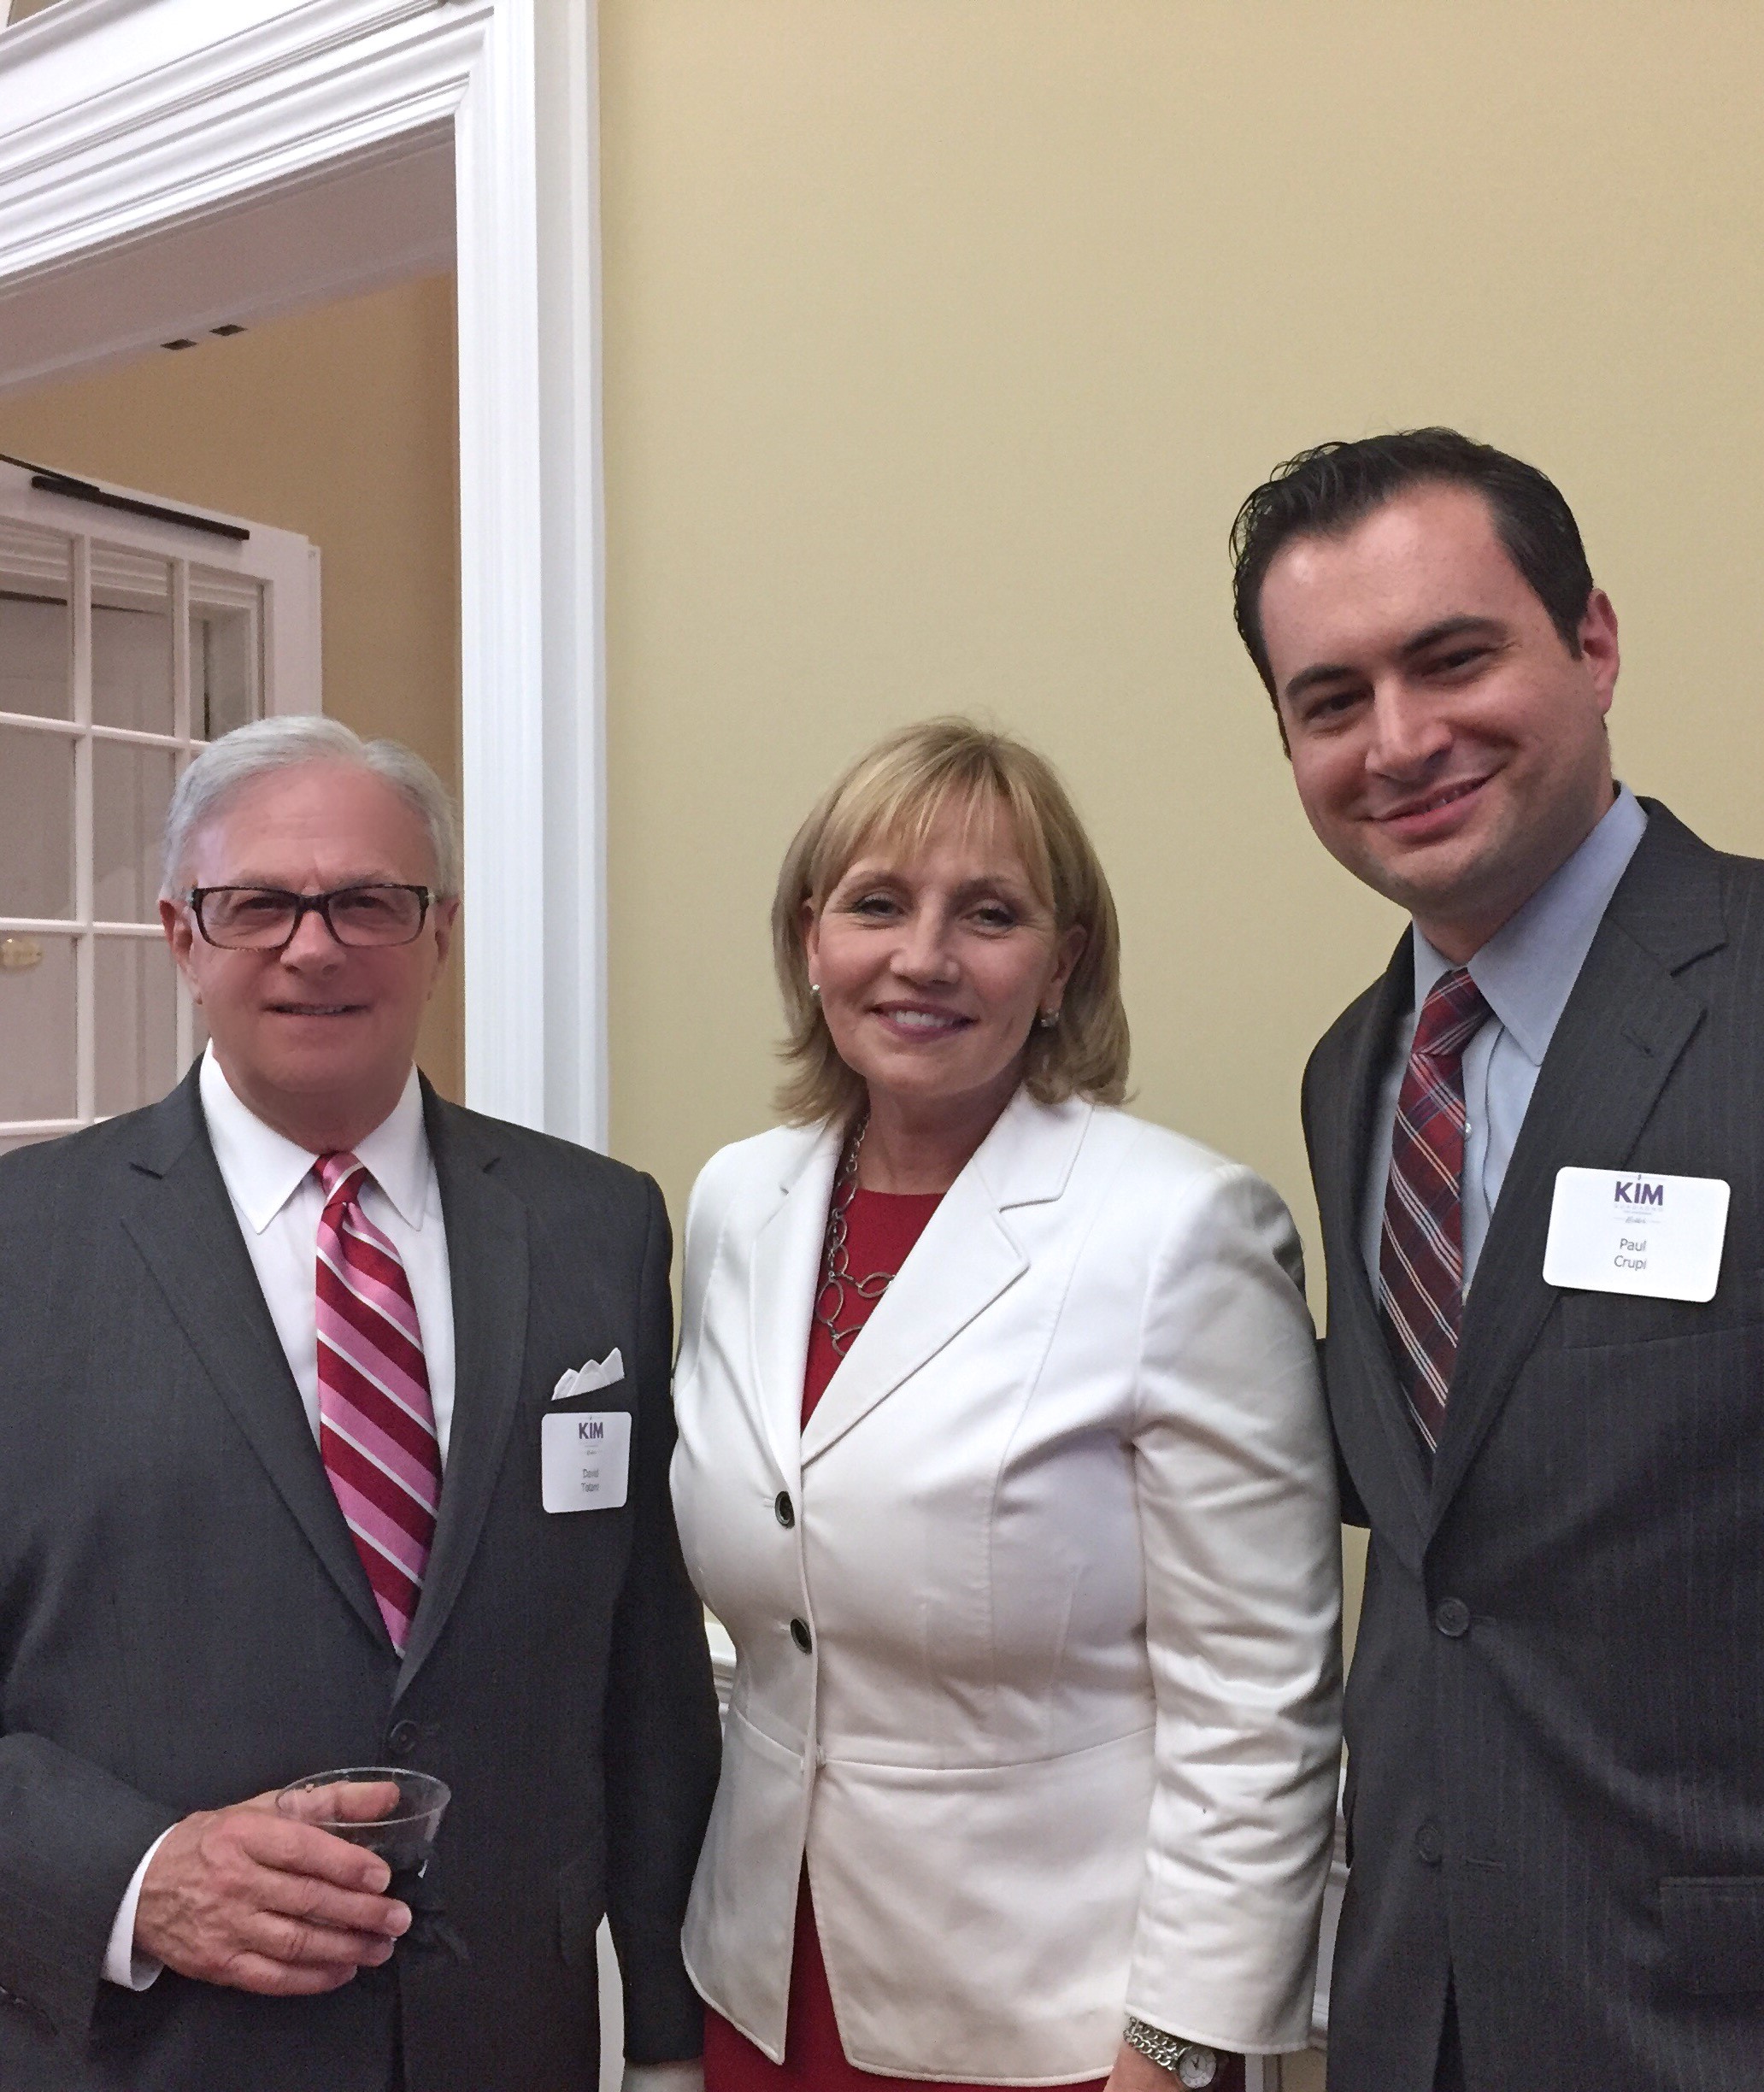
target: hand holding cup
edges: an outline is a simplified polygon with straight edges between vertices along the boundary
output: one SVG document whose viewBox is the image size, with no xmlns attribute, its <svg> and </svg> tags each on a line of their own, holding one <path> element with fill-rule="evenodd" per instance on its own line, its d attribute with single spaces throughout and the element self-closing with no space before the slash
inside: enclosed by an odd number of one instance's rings
<svg viewBox="0 0 1764 2092">
<path fill-rule="evenodd" d="M 187 1977 L 266 1995 L 314 1995 L 339 1988 L 362 1967 L 382 1965 L 412 1922 L 409 1907 L 386 1894 L 393 1870 L 384 1855 L 338 1834 L 339 1829 L 382 1825 L 402 1813 L 397 1781 L 350 1778 L 341 1798 L 284 1807 L 275 1793 L 185 1818 L 167 1834 L 146 1870 L 136 1914 L 135 1949 Z"/>
</svg>

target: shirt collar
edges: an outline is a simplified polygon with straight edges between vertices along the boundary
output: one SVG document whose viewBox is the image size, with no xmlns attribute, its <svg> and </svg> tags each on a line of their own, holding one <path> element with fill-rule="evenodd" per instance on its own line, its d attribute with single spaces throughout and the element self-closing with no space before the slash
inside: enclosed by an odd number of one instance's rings
<svg viewBox="0 0 1764 2092">
<path fill-rule="evenodd" d="M 198 1080 L 201 1102 L 215 1158 L 230 1195 L 255 1233 L 262 1234 L 312 1171 L 317 1154 L 291 1141 L 259 1119 L 232 1091 L 210 1046 L 204 1052 Z M 353 1151 L 409 1227 L 420 1229 L 426 1208 L 431 1172 L 419 1078 L 414 1066 L 394 1110 Z"/>
<path fill-rule="evenodd" d="M 1620 785 L 1612 806 L 1574 853 L 1468 962 L 1468 970 L 1500 1025 L 1510 1034 L 1534 1067 L 1541 1063 L 1604 914 L 1647 826 L 1647 815 L 1626 785 Z M 1451 964 L 1416 928 L 1412 931 L 1416 1009 Z"/>
</svg>

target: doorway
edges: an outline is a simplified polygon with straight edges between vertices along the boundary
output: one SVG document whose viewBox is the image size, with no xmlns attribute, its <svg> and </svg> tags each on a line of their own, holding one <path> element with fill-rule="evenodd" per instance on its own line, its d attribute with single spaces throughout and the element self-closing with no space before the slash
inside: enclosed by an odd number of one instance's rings
<svg viewBox="0 0 1764 2092">
<path fill-rule="evenodd" d="M 452 276 L 426 275 L 248 326 L 236 320 L 178 350 L 156 346 L 144 355 L 0 396 L 0 450 L 99 482 L 146 491 L 192 522 L 170 532 L 194 562 L 249 559 L 285 532 L 309 541 L 324 564 L 322 632 L 315 585 L 301 602 L 285 584 L 270 591 L 272 639 L 280 649 L 302 641 L 303 666 L 283 661 L 270 707 L 320 707 L 367 737 L 387 734 L 416 749 L 457 797 L 460 779 L 457 416 Z M 463 976 L 470 955 L 459 948 L 424 1016 L 418 1056 L 442 1095 L 462 1095 Z M 39 493 L 43 507 L 109 528 L 120 514 Z M 251 537 L 238 549 L 200 531 L 208 516 L 245 519 Z"/>
</svg>

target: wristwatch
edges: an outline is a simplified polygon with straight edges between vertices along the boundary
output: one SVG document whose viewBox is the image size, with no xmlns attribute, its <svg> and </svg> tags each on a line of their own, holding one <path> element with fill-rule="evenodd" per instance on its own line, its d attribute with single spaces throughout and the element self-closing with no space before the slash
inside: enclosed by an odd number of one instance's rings
<svg viewBox="0 0 1764 2092">
<path fill-rule="evenodd" d="M 1128 2044 L 1164 2069 L 1172 2072 L 1185 2088 L 1204 2088 L 1213 2085 L 1219 2072 L 1219 2057 L 1212 2048 L 1167 2033 L 1136 2017 L 1127 2017 L 1124 2036 Z"/>
</svg>

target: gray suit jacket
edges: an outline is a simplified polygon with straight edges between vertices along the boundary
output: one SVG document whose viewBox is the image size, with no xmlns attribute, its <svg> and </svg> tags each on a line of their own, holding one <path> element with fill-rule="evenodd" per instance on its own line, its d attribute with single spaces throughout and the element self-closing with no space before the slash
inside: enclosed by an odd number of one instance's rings
<svg viewBox="0 0 1764 2092">
<path fill-rule="evenodd" d="M 385 2092 L 399 2025 L 410 2092 L 583 2092 L 598 2081 L 594 1930 L 608 1912 L 626 1975 L 628 2053 L 645 2061 L 697 2053 L 702 2018 L 679 1957 L 679 1929 L 716 1772 L 718 1728 L 700 1613 L 681 1566 L 669 1502 L 669 1233 L 654 1183 L 602 1157 L 424 1096 L 449 1238 L 456 1333 L 456 1401 L 436 1539 L 408 1654 L 396 1658 L 326 1476 L 209 1144 L 192 1075 L 159 1106 L 0 1161 L 0 2083 L 9 2091 Z M 468 1963 L 407 1949 L 326 1998 L 277 2001 L 164 1976 L 139 1995 L 100 1983 L 106 1936 L 130 1874 L 150 1841 L 184 1813 L 238 1800 L 320 1767 L 391 1760 L 438 1772 L 455 1791 L 430 1877 L 470 1948 Z M 625 1509 L 548 1516 L 540 1507 L 540 1423 L 560 1373 L 620 1347 L 626 1380 L 576 1405 L 634 1413 L 630 1495 Z"/>
<path fill-rule="evenodd" d="M 1332 1985 L 1332 2092 L 1429 2092 L 1448 1984 L 1455 1993 L 1468 2083 L 1479 2092 L 1749 2092 L 1764 2070 L 1764 863 L 1716 855 L 1659 807 L 1609 908 L 1545 1058 L 1469 1294 L 1441 1446 L 1431 1478 L 1404 1411 L 1361 1254 L 1358 1223 L 1378 1078 L 1412 989 L 1407 937 L 1387 973 L 1326 1035 L 1306 1072 L 1303 1110 L 1329 1263 L 1326 1387 L 1346 1481 L 1371 1529 L 1367 1589 L 1346 1704 L 1352 1869 Z M 1554 1290 L 1541 1277 L 1555 1172 L 1566 1165 L 1725 1178 L 1733 1191 L 1718 1292 L 1708 1305 Z"/>
</svg>

